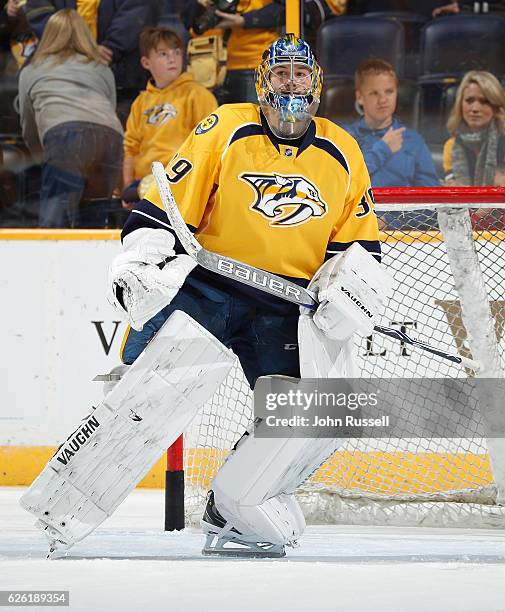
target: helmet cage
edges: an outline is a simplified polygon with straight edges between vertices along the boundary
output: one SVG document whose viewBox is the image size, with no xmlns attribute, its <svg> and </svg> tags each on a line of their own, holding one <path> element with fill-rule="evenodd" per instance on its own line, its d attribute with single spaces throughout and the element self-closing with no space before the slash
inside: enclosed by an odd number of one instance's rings
<svg viewBox="0 0 505 612">
<path fill-rule="evenodd" d="M 256 72 L 256 89 L 259 103 L 272 131 L 280 138 L 298 138 L 305 132 L 318 109 L 322 85 L 322 72 L 314 57 L 308 43 L 292 35 L 287 35 L 271 45 L 263 56 L 263 60 Z M 272 85 L 273 69 L 278 66 L 288 66 L 290 76 L 285 83 L 289 86 L 278 89 Z M 295 77 L 295 70 L 297 66 L 305 66 L 310 72 L 310 83 L 304 87 L 307 77 Z"/>
</svg>

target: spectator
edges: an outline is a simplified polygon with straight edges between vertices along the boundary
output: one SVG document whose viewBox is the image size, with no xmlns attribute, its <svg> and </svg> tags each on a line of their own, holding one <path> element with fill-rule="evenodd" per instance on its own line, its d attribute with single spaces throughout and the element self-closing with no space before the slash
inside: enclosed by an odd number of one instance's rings
<svg viewBox="0 0 505 612">
<path fill-rule="evenodd" d="M 390 64 L 380 59 L 369 59 L 360 64 L 355 74 L 355 87 L 356 101 L 363 114 L 361 118 L 345 128 L 358 142 L 362 150 L 370 175 L 372 187 L 381 187 L 436 186 L 440 184 L 430 152 L 423 138 L 415 131 L 406 127 L 394 115 L 397 106 L 398 84 L 396 73 Z M 379 216 L 379 228 L 398 229 L 402 228 L 419 229 L 427 229 L 433 225 L 433 214 L 426 210 L 422 220 L 411 213 L 387 212 Z"/>
<path fill-rule="evenodd" d="M 100 53 L 85 22 L 74 10 L 64 9 L 54 14 L 49 20 L 32 62 L 21 71 L 19 83 L 20 118 L 25 141 L 32 150 L 43 149 L 43 165 L 39 222 L 41 227 L 101 227 L 105 218 L 90 200 L 108 199 L 120 181 L 122 149 L 122 127 L 115 113 L 115 90 L 114 77 Z"/>
<path fill-rule="evenodd" d="M 40 37 L 50 16 L 60 9 L 66 8 L 75 9 L 87 23 L 98 46 L 100 56 L 113 70 L 116 82 L 117 91 L 118 113 L 122 121 L 126 121 L 131 103 L 141 90 L 145 87 L 147 75 L 140 65 L 138 45 L 140 31 L 145 27 L 157 25 L 163 8 L 163 0 L 27 0 L 25 11 L 29 22 L 36 34 Z"/>
<path fill-rule="evenodd" d="M 436 8 L 432 11 L 432 17 L 442 16 L 446 15 L 457 14 L 461 12 L 465 12 L 486 13 L 490 12 L 497 13 L 503 13 L 505 10 L 505 0 L 489 0 L 486 2 L 475 2 L 471 1 L 444 3 L 443 5 Z"/>
<path fill-rule="evenodd" d="M 443 157 L 446 184 L 465 186 L 491 186 L 495 184 L 495 174 L 504 161 L 505 143 L 505 92 L 495 76 L 485 71 L 470 71 L 464 77 L 457 90 L 455 102 L 449 116 L 447 127 L 451 137 L 444 145 Z"/>
<path fill-rule="evenodd" d="M 458 14 L 460 11 L 459 2 L 450 2 L 452 3 L 445 4 L 441 6 L 434 8 L 432 12 L 432 17 L 434 18 L 438 16 L 442 16 L 450 14 Z"/>
<path fill-rule="evenodd" d="M 216 16 L 220 18 L 215 27 L 225 31 L 230 31 L 227 43 L 228 58 L 227 63 L 227 72 L 222 93 L 219 97 L 222 103 L 250 102 L 257 103 L 257 99 L 254 76 L 256 67 L 260 64 L 263 50 L 278 38 L 278 29 L 284 24 L 285 16 L 285 9 L 283 0 L 239 0 L 234 8 L 234 12 L 215 11 Z M 198 5 L 207 11 L 213 0 L 192 0 L 193 6 Z M 187 25 L 194 25 L 195 20 L 194 15 L 199 13 L 187 8 L 185 12 L 186 19 L 193 19 Z M 200 15 L 196 17 L 197 21 L 201 16 L 201 10 Z"/>
<path fill-rule="evenodd" d="M 445 184 L 449 186 L 505 186 L 505 92 L 495 76 L 487 71 L 470 71 L 464 77 L 457 90 L 455 102 L 449 116 L 447 127 L 451 137 L 444 145 L 443 157 L 445 176 Z M 483 229 L 490 230 L 504 227 L 505 216 L 502 210 L 481 208 L 473 211 L 471 216 L 474 229 Z"/>
<path fill-rule="evenodd" d="M 146 28 L 141 34 L 140 42 L 141 61 L 143 68 L 149 71 L 152 77 L 145 91 L 140 94 L 134 102 L 128 119 L 124 142 L 123 180 L 126 187 L 123 200 L 129 203 L 134 203 L 140 200 L 137 188 L 141 179 L 150 174 L 152 161 L 157 160 L 166 165 L 196 125 L 217 107 L 216 99 L 208 90 L 195 82 L 190 74 L 182 71 L 183 66 L 184 46 L 178 34 L 165 27 Z"/>
<path fill-rule="evenodd" d="M 394 114 L 396 109 L 398 90 L 398 80 L 393 68 L 389 63 L 378 59 L 370 59 L 361 63 L 355 74 L 356 101 L 363 113 L 362 117 L 345 128 L 358 142 L 363 152 L 370 175 L 373 187 L 439 186 L 439 181 L 430 152 L 424 140 L 417 132 L 404 126 Z"/>
</svg>

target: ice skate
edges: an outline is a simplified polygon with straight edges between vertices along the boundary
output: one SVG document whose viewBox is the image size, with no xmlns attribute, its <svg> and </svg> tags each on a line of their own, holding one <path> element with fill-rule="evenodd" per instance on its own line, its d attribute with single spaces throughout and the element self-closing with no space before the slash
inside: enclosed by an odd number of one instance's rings
<svg viewBox="0 0 505 612">
<path fill-rule="evenodd" d="M 201 523 L 202 529 L 206 536 L 206 541 L 201 554 L 209 556 L 213 555 L 218 556 L 253 558 L 279 558 L 285 556 L 285 546 L 267 542 L 257 542 L 249 536 L 245 536 L 227 523 L 217 510 L 214 500 L 214 495 L 211 490 L 208 495 L 207 504 Z"/>
<path fill-rule="evenodd" d="M 37 528 L 41 529 L 48 540 L 49 544 L 49 550 L 46 559 L 56 559 L 67 555 L 68 550 L 74 545 L 64 539 L 63 535 L 50 525 L 40 520 L 38 520 L 35 524 Z"/>
</svg>

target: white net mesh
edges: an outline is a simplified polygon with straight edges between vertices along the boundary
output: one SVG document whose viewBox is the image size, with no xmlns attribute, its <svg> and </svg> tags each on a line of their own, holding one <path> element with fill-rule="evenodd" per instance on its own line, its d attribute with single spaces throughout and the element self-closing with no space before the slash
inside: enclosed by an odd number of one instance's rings
<svg viewBox="0 0 505 612">
<path fill-rule="evenodd" d="M 405 438 L 399 439 L 348 440 L 301 488 L 298 494 L 308 522 L 375 523 L 409 525 L 505 526 L 505 515 L 496 504 L 496 488 L 486 441 L 480 437 L 478 423 L 468 422 L 465 437 L 454 439 L 424 439 L 408 437 L 413 425 L 407 404 L 405 410 Z M 472 357 L 471 345 L 462 316 L 461 290 L 457 290 L 444 239 L 438 224 L 437 206 L 427 209 L 411 205 L 402 213 L 394 207 L 381 206 L 383 263 L 393 272 L 398 288 L 388 303 L 382 320 L 384 325 L 401 329 L 408 334 L 438 347 Z M 189 523 L 198 521 L 203 511 L 205 496 L 211 480 L 229 451 L 250 423 L 252 416 L 252 395 L 238 365 L 185 436 L 186 512 Z M 472 234 L 486 295 L 481 297 L 489 302 L 496 338 L 490 339 L 502 360 L 504 355 L 505 298 L 503 294 L 505 250 L 505 208 L 492 209 L 482 206 L 471 211 Z M 397 341 L 374 334 L 356 347 L 363 377 L 404 378 L 414 377 L 453 378 L 475 375 L 460 366 L 401 344 Z"/>
</svg>

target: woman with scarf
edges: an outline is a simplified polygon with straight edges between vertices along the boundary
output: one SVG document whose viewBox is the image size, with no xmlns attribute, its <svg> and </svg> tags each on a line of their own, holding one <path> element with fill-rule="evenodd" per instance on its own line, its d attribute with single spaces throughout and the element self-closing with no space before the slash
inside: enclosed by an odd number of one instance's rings
<svg viewBox="0 0 505 612">
<path fill-rule="evenodd" d="M 495 186 L 495 174 L 503 163 L 505 154 L 505 93 L 500 83 L 494 75 L 485 71 L 470 71 L 464 77 L 457 90 L 455 102 L 448 119 L 447 127 L 451 137 L 444 145 L 443 157 L 445 174 L 445 184 L 452 186 Z"/>
<path fill-rule="evenodd" d="M 476 71 L 467 72 L 458 88 L 455 102 L 448 119 L 447 127 L 451 137 L 444 145 L 443 158 L 445 174 L 445 186 L 502 186 L 505 166 L 505 93 L 498 79 L 488 71 Z M 474 210 L 471 216 L 474 229 L 486 230 L 501 229 L 505 228 L 505 216 L 502 210 L 481 209 Z"/>
</svg>

